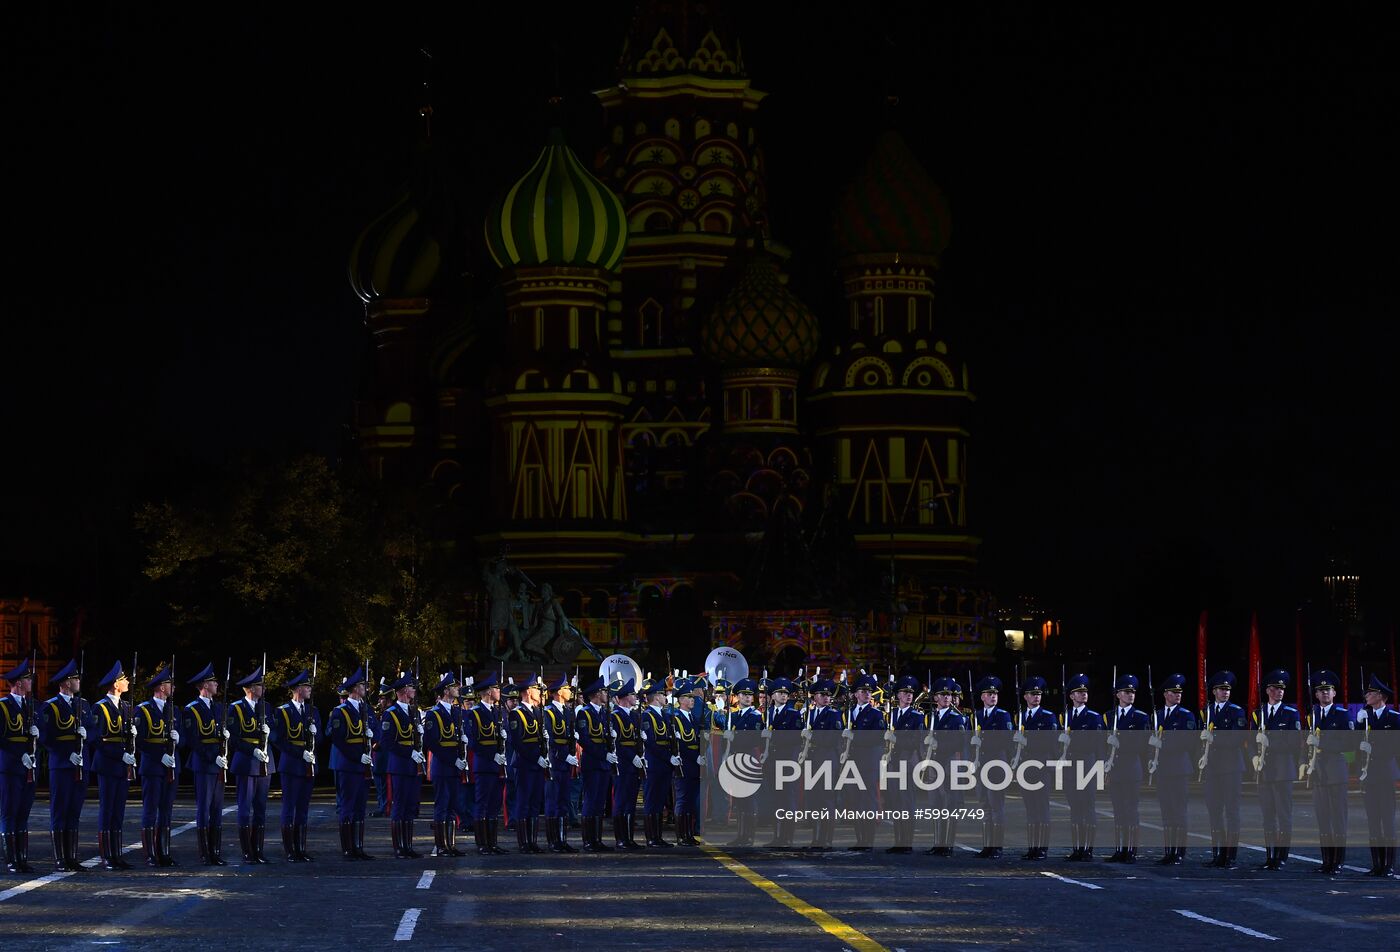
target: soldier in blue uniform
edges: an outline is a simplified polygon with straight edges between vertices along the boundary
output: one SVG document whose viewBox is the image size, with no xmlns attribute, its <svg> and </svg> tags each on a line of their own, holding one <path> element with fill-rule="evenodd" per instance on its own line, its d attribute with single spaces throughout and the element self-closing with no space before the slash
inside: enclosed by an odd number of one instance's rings
<svg viewBox="0 0 1400 952">
<path fill-rule="evenodd" d="M 508 762 L 505 749 L 504 712 L 499 705 L 501 690 L 496 674 L 490 672 L 476 683 L 480 700 L 465 720 L 472 775 L 475 786 L 476 797 L 474 815 L 479 855 L 500 855 L 509 852 L 498 846 L 499 819 L 502 803 L 502 785 L 504 770 Z"/>
<path fill-rule="evenodd" d="M 1240 706 L 1229 701 L 1236 678 L 1232 672 L 1220 671 L 1211 678 L 1211 687 L 1214 698 L 1207 710 L 1202 712 L 1202 740 L 1206 745 L 1199 768 L 1203 770 L 1204 793 L 1211 829 L 1213 859 L 1203 865 L 1209 868 L 1235 869 L 1240 831 L 1240 807 L 1247 738 L 1247 715 Z"/>
<path fill-rule="evenodd" d="M 876 811 L 878 807 L 880 762 L 886 725 L 883 713 L 873 703 L 873 693 L 880 685 L 874 676 L 866 674 L 858 678 L 853 688 L 855 703 L 850 712 L 843 738 L 850 742 L 845 746 L 850 760 L 855 763 L 863 781 L 864 790 L 846 786 L 846 808 L 859 812 Z M 854 820 L 855 844 L 848 849 L 854 851 L 865 851 L 873 848 L 878 819 L 859 817 Z"/>
<path fill-rule="evenodd" d="M 1066 774 L 1068 781 L 1066 796 L 1070 810 L 1072 851 L 1064 858 L 1068 861 L 1092 861 L 1097 828 L 1097 785 L 1089 779 L 1092 770 L 1104 757 L 1104 720 L 1101 714 L 1088 707 L 1090 680 L 1082 673 L 1068 678 L 1067 687 L 1071 708 L 1068 714 L 1065 735 L 1069 741 L 1066 753 L 1075 770 Z M 1087 778 L 1083 784 L 1078 781 L 1081 776 Z"/>
<path fill-rule="evenodd" d="M 735 683 L 730 695 L 736 706 L 729 711 L 723 736 L 726 744 L 726 757 L 734 753 L 746 753 L 756 759 L 761 753 L 761 732 L 763 728 L 763 717 L 753 705 L 757 687 L 753 679 L 745 678 Z M 737 826 L 737 836 L 726 845 L 732 847 L 753 847 L 757 816 L 757 797 L 749 797 L 744 799 L 732 799 L 731 807 Z"/>
<path fill-rule="evenodd" d="M 645 685 L 644 691 L 647 707 L 636 714 L 640 724 L 646 775 L 642 791 L 643 803 L 645 846 L 658 848 L 672 848 L 675 844 L 664 839 L 663 830 L 664 813 L 671 794 L 674 747 L 666 704 L 667 691 L 664 678 Z"/>
<path fill-rule="evenodd" d="M 831 770 L 833 783 L 839 774 L 837 761 L 841 750 L 844 719 L 840 711 L 831 705 L 837 688 L 831 679 L 817 678 L 810 687 L 811 703 L 802 713 L 804 724 L 801 734 L 806 756 L 798 755 L 803 762 L 814 764 L 813 775 L 825 765 Z M 807 848 L 812 851 L 825 851 L 831 849 L 835 830 L 835 791 L 828 784 L 818 782 L 805 794 L 804 809 L 812 819 L 813 829 L 811 842 Z"/>
<path fill-rule="evenodd" d="M 148 867 L 172 867 L 177 865 L 171 853 L 171 819 L 178 783 L 179 766 L 175 754 L 181 739 L 179 731 L 179 717 L 173 701 L 173 671 L 165 666 L 146 685 L 150 698 L 137 706 L 135 717 L 137 730 L 138 765 L 142 788 L 142 837 Z"/>
<path fill-rule="evenodd" d="M 1115 683 L 1116 707 L 1105 715 L 1105 727 L 1108 732 L 1107 742 L 1112 751 L 1106 777 L 1114 814 L 1115 852 L 1106 858 L 1105 862 L 1136 863 L 1140 841 L 1140 798 L 1151 720 L 1147 713 L 1136 708 L 1135 703 L 1139 680 L 1134 674 L 1122 674 Z"/>
<path fill-rule="evenodd" d="M 89 736 L 86 760 L 98 778 L 99 800 L 99 854 L 103 870 L 129 870 L 131 866 L 123 857 L 123 828 L 126 802 L 136 757 L 127 749 L 134 735 L 132 719 L 120 696 L 128 690 L 129 680 L 118 661 L 99 683 L 99 687 L 108 689 L 106 695 L 93 706 L 92 731 Z"/>
<path fill-rule="evenodd" d="M 1392 690 L 1373 673 L 1364 693 L 1366 707 L 1358 715 L 1358 729 L 1364 732 L 1359 752 L 1364 756 L 1361 783 L 1367 816 L 1372 862 L 1368 875 L 1385 878 L 1394 872 L 1396 857 L 1395 817 L 1396 811 L 1395 783 L 1400 779 L 1400 767 L 1397 763 L 1400 744 L 1400 714 L 1388 708 Z"/>
<path fill-rule="evenodd" d="M 545 682 L 537 675 L 532 675 L 520 688 L 520 704 L 508 714 L 508 760 L 514 769 L 515 785 L 513 804 L 513 819 L 516 826 L 518 850 L 523 853 L 539 853 L 544 851 L 537 844 L 538 821 L 544 810 L 545 772 L 549 765 L 548 750 L 544 742 L 540 692 Z"/>
<path fill-rule="evenodd" d="M 925 851 L 926 855 L 948 857 L 953 855 L 959 821 L 955 813 L 963 807 L 963 791 L 951 788 L 951 764 L 967 759 L 971 722 L 959 709 L 960 685 L 953 677 L 935 679 L 933 686 L 934 708 L 930 715 L 930 729 L 934 737 L 925 739 L 925 757 L 938 763 L 943 769 L 943 781 L 931 791 L 930 806 L 933 812 L 933 845 Z"/>
<path fill-rule="evenodd" d="M 291 699 L 275 710 L 270 727 L 270 742 L 278 751 L 277 771 L 281 777 L 282 791 L 281 831 L 286 859 L 292 862 L 308 862 L 312 860 L 306 850 L 308 814 L 316 767 L 316 743 L 319 731 L 315 713 L 309 702 L 311 691 L 310 672 L 304 669 L 283 685 L 292 691 Z"/>
<path fill-rule="evenodd" d="M 1283 701 L 1289 682 L 1289 675 L 1285 670 L 1277 669 L 1270 672 L 1266 678 L 1267 703 L 1261 705 L 1261 710 L 1253 713 L 1257 729 L 1256 740 L 1259 746 L 1253 760 L 1258 782 L 1258 793 L 1263 822 L 1266 857 L 1262 870 L 1280 870 L 1286 864 L 1292 837 L 1293 785 L 1296 780 L 1299 754 L 1302 745 L 1301 720 L 1298 710 Z"/>
<path fill-rule="evenodd" d="M 678 844 L 684 846 L 701 846 L 697 837 L 701 778 L 706 767 L 709 744 L 709 729 L 699 713 L 701 702 L 694 692 L 694 683 L 683 677 L 673 685 L 677 707 L 670 715 L 670 732 L 673 739 L 676 761 L 672 761 L 675 790 L 675 808 Z"/>
<path fill-rule="evenodd" d="M 380 716 L 369 710 L 368 693 L 370 686 L 364 667 L 359 667 L 340 686 L 345 699 L 328 715 L 326 734 L 331 748 L 329 765 L 334 774 L 336 793 L 336 806 L 342 856 L 347 861 L 374 860 L 364 849 L 364 834 L 367 811 L 368 786 L 373 768 L 372 746 Z"/>
<path fill-rule="evenodd" d="M 1163 827 L 1164 853 L 1158 865 L 1179 865 L 1184 861 L 1187 847 L 1188 823 L 1188 794 L 1190 778 L 1193 771 L 1193 748 L 1197 726 L 1195 713 L 1181 704 L 1186 676 L 1172 673 L 1163 683 L 1163 705 L 1157 712 L 1157 731 L 1148 743 L 1154 750 L 1148 769 L 1156 787 Z"/>
<path fill-rule="evenodd" d="M 428 778 L 433 788 L 434 798 L 432 827 L 434 846 L 429 855 L 435 857 L 459 857 L 467 854 L 456 848 L 456 824 L 452 814 L 467 766 L 465 743 L 462 727 L 462 715 L 457 703 L 459 687 L 452 672 L 444 672 L 434 689 L 437 703 L 423 714 L 423 748 L 428 757 Z"/>
<path fill-rule="evenodd" d="M 584 687 L 585 704 L 578 708 L 574 716 L 575 737 L 581 748 L 581 771 L 582 775 L 581 808 L 583 852 L 608 852 L 614 849 L 603 841 L 603 820 L 607 807 L 609 788 L 618 760 L 612 746 L 610 719 L 605 682 L 600 678 Z"/>
<path fill-rule="evenodd" d="M 926 732 L 926 721 L 922 712 L 914 706 L 914 699 L 922 690 L 919 680 L 912 676 L 903 676 L 895 684 L 895 701 L 886 735 L 886 751 L 894 761 L 890 766 L 891 774 L 898 773 L 898 765 L 903 764 L 905 780 L 902 786 L 896 781 L 886 793 L 882 806 L 895 812 L 892 822 L 895 843 L 885 851 L 897 854 L 912 853 L 915 823 L 914 812 L 916 798 L 912 770 L 919 760 L 919 745 Z"/>
<path fill-rule="evenodd" d="M 575 750 L 575 716 L 570 706 L 572 691 L 567 674 L 562 674 L 547 686 L 550 702 L 543 707 L 541 720 L 547 752 L 548 768 L 544 793 L 544 812 L 547 840 L 550 851 L 560 853 L 577 852 L 569 843 L 567 835 L 573 774 L 579 763 Z"/>
<path fill-rule="evenodd" d="M 1042 706 L 1043 696 L 1047 686 L 1045 678 L 1038 676 L 1030 676 L 1023 687 L 1024 708 L 1018 714 L 1019 723 L 1013 739 L 1026 758 L 1043 763 L 1055 759 L 1058 749 L 1055 742 L 1061 728 L 1058 715 Z M 1038 778 L 1026 778 L 1033 784 L 1038 781 L 1038 789 L 1023 788 L 1023 799 L 1026 812 L 1027 850 L 1021 859 L 1031 861 L 1047 859 L 1051 827 L 1051 784 L 1045 770 Z"/>
<path fill-rule="evenodd" d="M 1014 755 L 1013 723 L 1010 713 L 998 705 L 1002 682 L 998 677 L 988 676 L 981 679 L 975 687 L 981 703 L 974 713 L 975 730 L 971 742 L 974 748 L 974 758 L 978 765 L 998 760 L 1009 762 Z M 979 781 L 978 788 L 979 800 L 984 811 L 983 824 L 983 847 L 976 858 L 990 859 L 999 858 L 1003 852 L 1005 823 L 1005 789 L 993 789 Z"/>
<path fill-rule="evenodd" d="M 217 700 L 218 682 L 211 663 L 186 683 L 196 686 L 197 696 L 185 705 L 181 727 L 182 743 L 186 753 L 186 764 L 194 778 L 197 840 L 201 861 L 206 865 L 227 865 L 221 855 L 221 823 L 224 789 L 224 773 L 229 765 L 222 754 L 222 745 L 229 733 L 225 728 L 226 714 Z"/>
<path fill-rule="evenodd" d="M 412 672 L 404 672 L 388 685 L 395 691 L 395 702 L 387 707 L 381 715 L 377 738 L 385 752 L 383 768 L 389 779 L 390 825 L 393 853 L 396 858 L 420 858 L 421 854 L 414 849 L 414 819 L 418 810 L 422 784 L 421 771 L 426 758 L 420 748 L 420 737 L 424 732 L 420 713 L 414 702 L 418 683 Z"/>
<path fill-rule="evenodd" d="M 39 707 L 40 738 L 48 754 L 50 786 L 50 829 L 55 859 L 55 868 L 60 871 L 78 871 L 81 867 L 77 859 L 80 817 L 86 794 L 87 783 L 82 754 L 88 731 L 89 714 L 79 694 L 81 686 L 77 663 L 71 661 L 50 680 L 58 686 L 58 693 Z"/>
<path fill-rule="evenodd" d="M 271 780 L 268 740 L 271 730 L 264 701 L 263 668 L 259 667 L 236 683 L 245 696 L 229 705 L 228 718 L 225 725 L 231 735 L 229 772 L 234 781 L 237 801 L 237 822 L 243 861 L 249 864 L 268 864 L 264 854 L 267 798 Z"/>
<path fill-rule="evenodd" d="M 615 704 L 612 710 L 610 723 L 615 735 L 616 766 L 618 770 L 613 789 L 613 808 L 614 842 L 618 850 L 639 850 L 645 848 L 634 839 L 636 800 L 645 766 L 641 736 L 641 722 L 635 709 L 636 690 L 632 680 L 628 679 L 614 691 Z"/>
<path fill-rule="evenodd" d="M 780 677 L 769 682 L 769 695 L 772 705 L 769 711 L 765 731 L 761 733 L 767 753 L 764 764 L 765 782 L 764 787 L 772 791 L 771 804 L 775 817 L 773 839 L 764 846 L 771 849 L 791 848 L 797 820 L 781 815 L 780 811 L 796 811 L 801 793 L 801 782 L 787 782 L 779 791 L 776 782 L 776 767 L 778 760 L 791 761 L 797 758 L 803 725 L 802 715 L 790 703 L 793 685 L 789 679 Z"/>
<path fill-rule="evenodd" d="M 1344 706 L 1337 703 L 1337 686 L 1340 682 L 1334 671 L 1319 671 L 1312 683 L 1315 703 L 1312 707 L 1307 745 L 1313 750 L 1307 772 L 1314 794 L 1314 810 L 1317 820 L 1323 862 L 1317 872 L 1330 875 L 1340 871 L 1345 861 L 1348 819 L 1347 793 L 1348 783 L 1348 766 L 1344 755 L 1353 749 L 1353 723 Z"/>
<path fill-rule="evenodd" d="M 27 659 L 2 676 L 10 688 L 0 700 L 0 837 L 3 841 L 7 872 L 28 874 L 36 871 L 28 861 L 28 823 L 36 791 L 38 738 L 39 734 L 32 696 L 35 676 Z"/>
</svg>

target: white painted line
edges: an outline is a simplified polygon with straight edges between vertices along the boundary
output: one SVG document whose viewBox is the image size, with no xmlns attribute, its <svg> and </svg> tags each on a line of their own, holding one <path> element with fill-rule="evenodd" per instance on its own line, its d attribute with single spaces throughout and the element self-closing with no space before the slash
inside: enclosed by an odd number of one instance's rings
<svg viewBox="0 0 1400 952">
<path fill-rule="evenodd" d="M 418 889 L 429 889 L 435 876 L 435 870 L 427 870 L 422 873 L 416 887 Z"/>
<path fill-rule="evenodd" d="M 423 910 L 418 908 L 410 908 L 405 911 L 394 936 L 394 941 L 408 941 L 412 939 L 418 918 Z"/>
<path fill-rule="evenodd" d="M 1304 910 L 1288 904 L 1259 897 L 1245 897 L 1244 901 L 1287 916 L 1304 920 L 1339 929 L 1362 930 L 1374 931 L 1375 927 L 1353 922 L 1337 917 Z"/>
<path fill-rule="evenodd" d="M 1175 909 L 1176 913 L 1193 920 L 1230 929 L 1249 936 L 1270 941 L 1279 941 L 1279 937 L 1274 936 L 1242 926 L 1204 916 L 1189 910 Z"/>
<path fill-rule="evenodd" d="M 1100 885 L 1085 882 L 1073 879 L 1048 871 L 1041 871 L 1041 875 L 1045 876 L 1067 883 L 1093 890 L 1099 890 L 1105 888 Z"/>
</svg>

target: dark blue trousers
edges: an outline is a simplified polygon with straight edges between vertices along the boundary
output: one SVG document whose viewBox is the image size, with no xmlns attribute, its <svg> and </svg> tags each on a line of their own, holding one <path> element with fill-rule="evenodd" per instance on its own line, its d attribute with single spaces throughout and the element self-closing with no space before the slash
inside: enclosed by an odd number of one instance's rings
<svg viewBox="0 0 1400 952">
<path fill-rule="evenodd" d="M 613 789 L 613 816 L 634 814 L 640 782 L 640 775 L 634 770 L 629 770 L 619 774 L 615 781 Z"/>
<path fill-rule="evenodd" d="M 458 783 L 455 788 L 454 797 L 454 809 L 459 827 L 463 828 L 470 827 L 475 821 L 475 782 L 464 783 Z"/>
<path fill-rule="evenodd" d="M 1374 848 L 1387 847 L 1393 848 L 1397 845 L 1395 831 L 1396 801 L 1395 783 L 1391 781 L 1375 782 L 1368 776 L 1368 780 L 1363 786 L 1363 797 L 1367 815 L 1369 844 Z"/>
<path fill-rule="evenodd" d="M 196 820 L 196 826 L 200 828 L 220 825 L 223 805 L 225 785 L 218 772 L 212 773 L 194 773 Z"/>
<path fill-rule="evenodd" d="M 1155 779 L 1163 826 L 1184 830 L 1188 824 L 1187 819 L 1189 784 L 1189 778 L 1186 774 L 1158 775 Z"/>
<path fill-rule="evenodd" d="M 37 783 L 27 782 L 25 773 L 0 774 L 0 833 L 12 834 L 28 832 L 28 822 L 35 796 Z"/>
<path fill-rule="evenodd" d="M 1203 783 L 1206 806 L 1212 832 L 1223 832 L 1232 836 L 1237 836 L 1240 829 L 1240 809 L 1242 778 L 1241 774 L 1206 771 Z"/>
<path fill-rule="evenodd" d="M 1113 808 L 1113 818 L 1115 826 L 1140 826 L 1140 789 L 1137 781 L 1127 782 L 1109 783 L 1108 788 Z"/>
<path fill-rule="evenodd" d="M 98 775 L 99 815 L 98 829 L 103 831 L 120 830 L 123 825 L 127 798 L 130 785 L 125 776 L 117 777 Z"/>
<path fill-rule="evenodd" d="M 512 802 L 513 816 L 516 818 L 527 819 L 540 816 L 544 811 L 544 770 L 533 770 L 517 769 L 516 774 L 515 796 Z"/>
<path fill-rule="evenodd" d="M 1291 844 L 1293 803 L 1293 780 L 1265 781 L 1258 784 L 1259 802 L 1263 820 L 1264 837 L 1267 845 L 1274 846 L 1281 846 Z"/>
<path fill-rule="evenodd" d="M 647 774 L 643 787 L 643 799 L 644 813 L 648 815 L 658 815 L 663 813 L 669 801 L 672 785 L 673 766 L 668 761 L 663 761 L 656 763 L 648 763 Z"/>
<path fill-rule="evenodd" d="M 543 812 L 547 818 L 570 817 L 570 799 L 573 780 L 571 768 L 555 766 L 551 770 L 551 777 L 545 783 Z"/>
<path fill-rule="evenodd" d="M 288 826 L 306 824 L 309 812 L 309 807 L 313 785 L 313 778 L 306 776 L 299 771 L 281 772 L 282 794 L 281 825 Z"/>
<path fill-rule="evenodd" d="M 581 816 L 586 817 L 603 817 L 607 811 L 607 807 L 611 774 L 606 771 L 591 770 L 582 772 Z"/>
<path fill-rule="evenodd" d="M 698 815 L 699 809 L 700 777 L 689 778 L 677 775 L 674 779 L 675 793 L 675 814 L 691 814 Z"/>
<path fill-rule="evenodd" d="M 271 776 L 263 776 L 235 776 L 238 813 L 238 826 L 266 826 L 266 805 Z"/>
<path fill-rule="evenodd" d="M 502 803 L 502 778 L 495 771 L 477 772 L 475 779 L 475 792 L 476 796 L 474 818 L 478 820 L 494 820 L 500 818 Z"/>
<path fill-rule="evenodd" d="M 376 791 L 377 813 L 383 814 L 387 811 L 389 791 L 387 776 L 377 764 L 374 769 L 374 776 L 373 780 Z"/>
<path fill-rule="evenodd" d="M 87 773 L 84 772 L 82 781 L 77 780 L 77 771 L 73 769 L 62 769 L 50 771 L 51 820 L 50 831 L 76 830 L 79 825 L 82 808 L 85 801 L 87 789 Z"/>
<path fill-rule="evenodd" d="M 422 782 L 420 776 L 391 774 L 389 778 L 391 806 L 390 817 L 393 821 L 400 822 L 416 819 L 418 813 L 421 797 Z"/>
<path fill-rule="evenodd" d="M 338 770 L 334 772 L 336 791 L 336 808 L 339 822 L 346 823 L 365 820 L 367 812 L 368 782 L 364 775 L 363 768 L 353 770 Z"/>
<path fill-rule="evenodd" d="M 463 786 L 458 772 L 454 771 L 448 775 L 435 777 L 432 782 L 434 794 L 433 815 L 433 822 L 444 823 L 451 819 L 458 796 L 458 790 Z"/>
<path fill-rule="evenodd" d="M 176 791 L 176 783 L 170 781 L 164 773 L 158 776 L 143 775 L 141 779 L 142 791 L 142 819 L 141 824 L 143 828 L 162 828 L 171 826 L 171 818 Z"/>
</svg>

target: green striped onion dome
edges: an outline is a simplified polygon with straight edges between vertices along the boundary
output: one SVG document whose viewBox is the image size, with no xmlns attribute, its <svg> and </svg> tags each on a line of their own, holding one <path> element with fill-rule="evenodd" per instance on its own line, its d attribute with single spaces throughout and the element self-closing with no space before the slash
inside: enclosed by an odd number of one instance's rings
<svg viewBox="0 0 1400 952">
<path fill-rule="evenodd" d="M 782 283 L 776 260 L 768 253 L 756 252 L 751 255 L 737 284 L 718 304 L 701 328 L 701 348 L 709 357 L 722 364 L 733 367 L 799 367 L 816 355 L 819 336 L 818 323 L 811 311 Z"/>
<path fill-rule="evenodd" d="M 363 301 L 428 297 L 439 274 L 442 255 L 439 241 L 430 231 L 411 193 L 405 193 L 359 235 L 352 249 L 349 266 L 349 276 L 353 288 Z"/>
<path fill-rule="evenodd" d="M 836 246 L 839 256 L 866 254 L 897 253 L 938 256 L 947 248 L 951 229 L 951 218 L 944 194 L 927 174 L 900 135 L 892 130 L 879 135 L 872 154 L 862 172 L 846 191 L 838 206 L 835 221 Z"/>
<path fill-rule="evenodd" d="M 516 182 L 488 216 L 484 227 L 487 247 L 498 266 L 541 265 L 596 267 L 612 271 L 621 259 L 627 236 L 627 227 L 622 204 L 615 194 L 585 168 L 578 158 L 566 145 L 561 131 L 553 129 L 547 146 L 527 173 Z"/>
</svg>

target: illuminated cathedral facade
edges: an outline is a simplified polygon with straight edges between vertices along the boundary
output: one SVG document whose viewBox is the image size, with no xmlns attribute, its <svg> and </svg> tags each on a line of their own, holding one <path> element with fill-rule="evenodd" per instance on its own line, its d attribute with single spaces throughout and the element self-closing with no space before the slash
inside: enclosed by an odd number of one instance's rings
<svg viewBox="0 0 1400 952">
<path fill-rule="evenodd" d="M 617 83 L 596 93 L 606 116 L 606 145 L 597 156 L 580 157 L 557 130 L 539 130 L 543 149 L 467 237 L 487 250 L 498 269 L 494 293 L 461 287 L 444 263 L 454 240 L 430 146 L 403 197 L 363 231 L 352 250 L 351 280 L 364 305 L 374 353 L 355 416 L 358 453 L 373 476 L 416 492 L 439 540 L 461 555 L 467 654 L 490 652 L 480 569 L 504 555 L 525 579 L 549 584 L 568 616 L 599 649 L 694 669 L 710 648 L 727 643 L 778 674 L 806 668 L 934 669 L 991 656 L 995 642 L 989 597 L 976 580 L 978 539 L 970 503 L 970 375 L 935 305 L 935 283 L 951 225 L 944 198 L 897 132 L 879 136 L 860 175 L 830 195 L 844 300 L 805 303 L 786 284 L 784 236 L 769 234 L 767 190 L 782 188 L 782 171 L 767 168 L 758 127 L 763 97 L 747 75 L 739 38 L 719 15 L 698 16 L 695 3 L 643 3 L 625 45 Z"/>
</svg>

